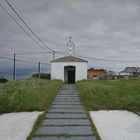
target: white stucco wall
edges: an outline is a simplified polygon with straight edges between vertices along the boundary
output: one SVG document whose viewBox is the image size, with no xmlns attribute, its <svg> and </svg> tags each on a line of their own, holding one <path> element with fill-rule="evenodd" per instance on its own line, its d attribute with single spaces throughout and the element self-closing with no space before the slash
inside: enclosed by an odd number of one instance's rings
<svg viewBox="0 0 140 140">
<path fill-rule="evenodd" d="M 87 79 L 87 62 L 52 62 L 51 65 L 51 79 L 60 79 L 64 81 L 64 67 L 67 66 L 74 66 L 76 67 L 75 78 L 76 81 L 80 80 Z"/>
</svg>

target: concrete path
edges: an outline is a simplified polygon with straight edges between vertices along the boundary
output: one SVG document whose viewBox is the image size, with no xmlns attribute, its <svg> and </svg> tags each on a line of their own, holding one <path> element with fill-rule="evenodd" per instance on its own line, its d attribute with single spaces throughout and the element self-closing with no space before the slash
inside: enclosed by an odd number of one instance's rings
<svg viewBox="0 0 140 140">
<path fill-rule="evenodd" d="M 64 85 L 63 88 L 56 97 L 48 113 L 47 113 L 45 118 L 38 130 L 35 133 L 35 137 L 31 140 L 96 140 L 96 139 L 90 125 L 90 123 L 82 105 L 80 101 L 79 94 L 74 85 Z"/>
</svg>

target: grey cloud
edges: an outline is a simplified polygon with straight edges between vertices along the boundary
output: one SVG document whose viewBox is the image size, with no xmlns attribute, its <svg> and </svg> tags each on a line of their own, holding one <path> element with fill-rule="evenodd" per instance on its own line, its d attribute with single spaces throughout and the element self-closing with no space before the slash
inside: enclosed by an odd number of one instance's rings
<svg viewBox="0 0 140 140">
<path fill-rule="evenodd" d="M 85 56 L 102 58 L 107 59 L 130 60 L 139 60 L 140 46 L 139 48 L 140 40 L 140 27 L 139 29 L 140 21 L 140 1 L 138 0 L 83 0 L 39 0 L 14 0 L 10 1 L 18 11 L 20 14 L 36 34 L 51 48 L 55 50 L 66 51 L 65 45 L 68 40 L 68 37 L 71 35 L 76 46 L 76 54 Z M 17 52 L 45 51 L 39 47 L 23 33 L 8 16 L 0 7 L 0 56 L 13 56 L 14 52 L 19 53 Z M 105 68 L 119 71 L 124 67 L 128 65 L 140 65 L 140 63 L 117 63 L 102 61 L 93 60 L 89 60 L 89 65 L 101 68 Z M 39 54 L 35 55 L 29 54 L 31 55 L 19 56 L 19 58 L 24 59 L 35 61 L 49 62 L 52 58 L 52 55 Z M 33 66 L 26 64 L 19 64 L 19 66 L 28 68 Z M 0 68 L 5 67 L 9 67 L 4 63 L 0 63 Z M 10 11 L 12 15 L 14 15 L 12 11 L 3 3 Z M 64 55 L 57 54 L 56 57 L 60 57 Z M 23 25 L 20 21 L 16 18 L 21 25 Z"/>
</svg>

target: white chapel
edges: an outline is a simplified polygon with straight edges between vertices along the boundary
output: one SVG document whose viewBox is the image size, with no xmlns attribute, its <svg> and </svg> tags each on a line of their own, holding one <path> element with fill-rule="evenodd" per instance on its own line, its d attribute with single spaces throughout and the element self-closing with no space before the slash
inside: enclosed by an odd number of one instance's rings
<svg viewBox="0 0 140 140">
<path fill-rule="evenodd" d="M 60 79 L 64 81 L 64 82 L 68 84 L 72 84 L 79 80 L 87 79 L 87 65 L 88 61 L 82 59 L 74 56 L 75 54 L 75 46 L 73 42 L 71 40 L 71 36 L 70 39 L 68 43 L 67 42 L 67 46 L 68 50 L 67 48 L 68 54 L 64 57 L 60 57 L 62 58 L 55 59 L 52 61 L 51 62 L 51 79 Z"/>
</svg>

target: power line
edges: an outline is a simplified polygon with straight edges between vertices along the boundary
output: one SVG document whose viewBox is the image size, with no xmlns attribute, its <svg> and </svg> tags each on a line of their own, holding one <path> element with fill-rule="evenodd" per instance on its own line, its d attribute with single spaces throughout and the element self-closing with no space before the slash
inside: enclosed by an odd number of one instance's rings
<svg viewBox="0 0 140 140">
<path fill-rule="evenodd" d="M 80 57 L 83 58 L 96 60 L 100 61 L 104 61 L 117 62 L 140 62 L 140 60 L 133 60 L 131 61 L 127 60 L 129 61 L 125 60 L 119 60 L 107 59 L 94 57 L 90 57 L 86 56 L 76 55 L 76 57 Z M 66 55 L 66 53 L 59 51 L 55 51 L 55 53 L 57 53 L 61 54 Z M 39 52 L 42 53 L 44 52 Z"/>
<path fill-rule="evenodd" d="M 107 59 L 101 58 L 91 57 L 79 55 L 75 55 L 78 57 L 89 59 L 97 60 L 100 61 L 104 61 L 117 62 L 140 62 L 140 60 L 128 61 L 130 60 L 126 61 L 128 60 L 119 60 Z M 65 54 L 65 53 L 60 51 L 56 51 L 56 53 Z"/>
<path fill-rule="evenodd" d="M 13 62 L 13 59 L 11 58 L 4 57 L 0 57 L 2 59 L 12 60 Z"/>
<path fill-rule="evenodd" d="M 77 54 L 77 57 L 85 58 L 90 59 L 92 59 L 100 61 L 105 61 L 118 62 L 140 62 L 140 61 L 127 61 L 117 60 L 113 60 L 103 59 L 90 57 L 82 56 L 78 56 Z M 29 61 L 25 60 L 17 59 L 15 60 L 21 62 L 32 63 L 37 64 L 38 62 Z M 0 56 L 1 59 L 5 59 L 13 61 L 14 59 L 13 58 L 3 57 Z M 40 63 L 46 65 L 51 65 L 48 63 Z M 63 54 L 65 53 L 62 52 L 58 52 Z M 42 53 L 42 52 L 41 51 L 41 53 Z"/>
<path fill-rule="evenodd" d="M 0 3 L 0 5 L 2 8 L 10 17 L 19 27 L 21 29 L 22 29 L 23 32 L 29 37 L 39 46 L 44 49 L 46 49 L 36 41 L 24 28 L 18 23 L 12 15 L 8 12 L 4 6 Z"/>
<path fill-rule="evenodd" d="M 52 52 L 24 52 L 22 53 L 15 53 L 18 54 L 22 54 L 20 55 L 25 54 L 37 54 L 42 53 L 40 54 L 44 53 L 48 53 L 52 54 Z"/>
<path fill-rule="evenodd" d="M 27 24 L 23 19 L 14 8 L 8 1 L 9 0 L 5 0 L 6 2 L 9 6 L 14 12 L 23 23 L 28 29 L 38 40 L 38 41 L 48 49 L 51 51 L 54 51 L 51 49 L 44 43 L 42 41 L 33 31 Z"/>
<path fill-rule="evenodd" d="M 124 60 L 117 60 L 109 59 L 97 58 L 93 57 L 81 56 L 77 55 L 77 57 L 87 58 L 88 59 L 92 59 L 100 61 L 104 61 L 117 62 L 140 62 L 140 60 L 129 61 L 128 59 L 128 61 Z"/>
<path fill-rule="evenodd" d="M 42 46 L 43 45 L 49 49 L 51 52 L 48 53 L 52 53 L 52 54 L 56 52 L 60 52 L 59 51 L 55 51 L 51 49 L 47 46 L 45 45 L 47 44 L 44 44 L 41 40 L 31 29 L 21 17 L 12 6 L 7 0 L 5 0 L 7 3 L 12 9 L 24 24 L 30 31 L 38 40 L 41 44 L 42 43 L 42 45 L 38 43 L 24 28 L 19 24 L 16 20 L 8 11 L 2 4 L 1 2 L 0 5 L 3 9 L 10 17 L 25 33 L 33 40 L 36 44 L 44 49 L 44 47 Z M 43 53 L 42 51 L 41 53 Z"/>
<path fill-rule="evenodd" d="M 24 33 L 25 31 L 25 34 L 29 36 L 36 44 L 44 49 L 45 49 L 44 46 L 43 46 L 36 41 L 23 27 L 19 24 L 16 20 L 8 11 L 0 2 L 0 5 L 3 9 L 10 17 L 23 31 Z M 56 54 L 55 53 L 55 51 L 49 48 L 49 50 L 52 51 L 48 53 Z M 47 47 L 44 43 L 43 45 L 45 45 Z M 41 53 L 43 53 L 42 51 Z M 45 51 L 44 53 L 46 53 Z M 39 41 L 39 38 L 38 39 Z M 43 43 L 43 42 L 42 41 L 42 43 Z M 40 52 L 39 51 L 39 53 L 40 53 Z M 32 52 L 32 54 L 33 54 L 33 53 Z"/>
<path fill-rule="evenodd" d="M 0 72 L 0 74 L 5 75 L 13 75 L 13 73 L 5 72 Z M 21 75 L 31 75 L 31 73 L 16 73 L 16 76 Z"/>
<path fill-rule="evenodd" d="M 38 64 L 38 62 L 30 61 L 19 59 L 14 59 L 16 60 L 15 61 L 28 63 L 37 64 Z M 4 59 L 12 61 L 14 60 L 13 58 L 3 57 L 0 56 L 1 59 Z M 40 63 L 40 64 L 47 65 L 51 65 L 48 63 L 42 63 L 44 62 Z"/>
<path fill-rule="evenodd" d="M 3 7 L 1 3 L 0 4 L 0 5 L 3 9 L 12 19 L 27 35 L 38 45 L 42 47 L 44 50 L 44 47 L 42 45 L 43 45 L 48 48 L 51 52 L 52 51 L 54 50 L 51 49 L 47 46 L 45 45 L 47 44 L 44 44 L 41 40 L 31 29 L 22 18 L 12 6 L 7 0 L 5 0 L 7 3 L 15 13 L 20 19 L 24 24 L 30 31 L 38 40 L 38 41 L 43 44 L 41 45 L 39 43 L 24 29 L 14 18 L 6 9 L 6 8 Z M 117 62 L 140 62 L 139 60 L 135 61 L 132 61 L 120 60 L 106 59 L 93 57 L 81 56 L 77 55 L 77 57 L 80 57 L 90 59 L 101 61 Z M 56 53 L 65 54 L 64 52 L 58 51 L 53 51 L 56 52 Z M 42 51 L 41 53 L 43 53 Z"/>
<path fill-rule="evenodd" d="M 66 54 L 66 53 L 59 51 L 55 51 L 56 53 L 65 54 Z"/>
</svg>

